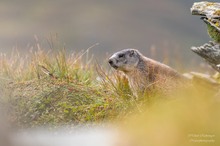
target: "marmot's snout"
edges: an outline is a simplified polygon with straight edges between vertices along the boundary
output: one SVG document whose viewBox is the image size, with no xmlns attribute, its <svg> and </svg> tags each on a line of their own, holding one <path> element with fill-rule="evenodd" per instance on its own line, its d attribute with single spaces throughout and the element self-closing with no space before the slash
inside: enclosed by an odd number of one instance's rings
<svg viewBox="0 0 220 146">
<path fill-rule="evenodd" d="M 113 62 L 110 58 L 109 61 L 108 61 L 111 66 L 113 65 Z"/>
<path fill-rule="evenodd" d="M 108 61 L 108 62 L 113 68 L 117 69 L 118 67 L 116 64 L 117 60 L 115 58 L 111 57 L 110 57 Z"/>
</svg>

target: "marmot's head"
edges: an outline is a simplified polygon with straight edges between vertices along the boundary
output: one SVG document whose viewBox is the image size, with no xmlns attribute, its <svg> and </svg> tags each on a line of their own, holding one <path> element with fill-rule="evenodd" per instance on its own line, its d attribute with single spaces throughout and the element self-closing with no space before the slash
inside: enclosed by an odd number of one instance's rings
<svg viewBox="0 0 220 146">
<path fill-rule="evenodd" d="M 111 66 L 116 69 L 119 70 L 126 72 L 128 72 L 134 70 L 134 69 L 137 65 L 140 59 L 140 55 L 139 51 L 138 51 L 134 49 L 124 49 L 124 50 L 114 53 L 109 59 L 109 61 L 108 61 Z"/>
</svg>

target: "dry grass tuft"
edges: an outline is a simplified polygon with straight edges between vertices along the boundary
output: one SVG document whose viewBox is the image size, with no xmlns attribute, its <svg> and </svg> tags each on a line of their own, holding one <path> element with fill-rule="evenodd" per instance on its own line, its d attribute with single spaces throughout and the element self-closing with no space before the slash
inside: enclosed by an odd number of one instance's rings
<svg viewBox="0 0 220 146">
<path fill-rule="evenodd" d="M 107 121 L 112 121 L 116 119 L 119 119 L 129 114 L 129 109 L 137 104 L 132 102 L 133 98 L 129 87 L 127 79 L 121 76 L 117 73 L 111 74 L 104 69 L 105 67 L 89 59 L 88 54 L 90 48 L 79 53 L 74 53 L 67 55 L 65 48 L 58 50 L 52 50 L 45 53 L 38 43 L 37 51 L 31 51 L 23 57 L 16 51 L 9 57 L 2 54 L 0 57 L 0 74 L 2 86 L 5 96 L 2 100 L 3 104 L 9 105 L 10 113 L 9 113 L 11 122 L 20 127 L 31 127 L 49 125 L 56 127 L 57 125 L 91 123 L 97 123 Z"/>
</svg>

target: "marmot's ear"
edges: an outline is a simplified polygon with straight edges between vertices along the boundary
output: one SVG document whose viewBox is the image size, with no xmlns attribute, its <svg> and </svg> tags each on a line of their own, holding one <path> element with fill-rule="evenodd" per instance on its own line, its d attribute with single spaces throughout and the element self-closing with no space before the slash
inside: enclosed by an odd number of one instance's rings
<svg viewBox="0 0 220 146">
<path fill-rule="evenodd" d="M 135 50 L 131 50 L 129 56 L 130 54 L 130 57 L 135 55 L 136 54 Z"/>
</svg>

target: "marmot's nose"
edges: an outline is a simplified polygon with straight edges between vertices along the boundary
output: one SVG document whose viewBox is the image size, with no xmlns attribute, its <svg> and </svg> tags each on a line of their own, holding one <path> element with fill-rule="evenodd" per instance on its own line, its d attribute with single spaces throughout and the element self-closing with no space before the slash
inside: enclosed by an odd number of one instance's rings
<svg viewBox="0 0 220 146">
<path fill-rule="evenodd" d="M 113 64 L 113 60 L 109 59 L 109 61 L 108 61 L 111 66 Z"/>
</svg>

